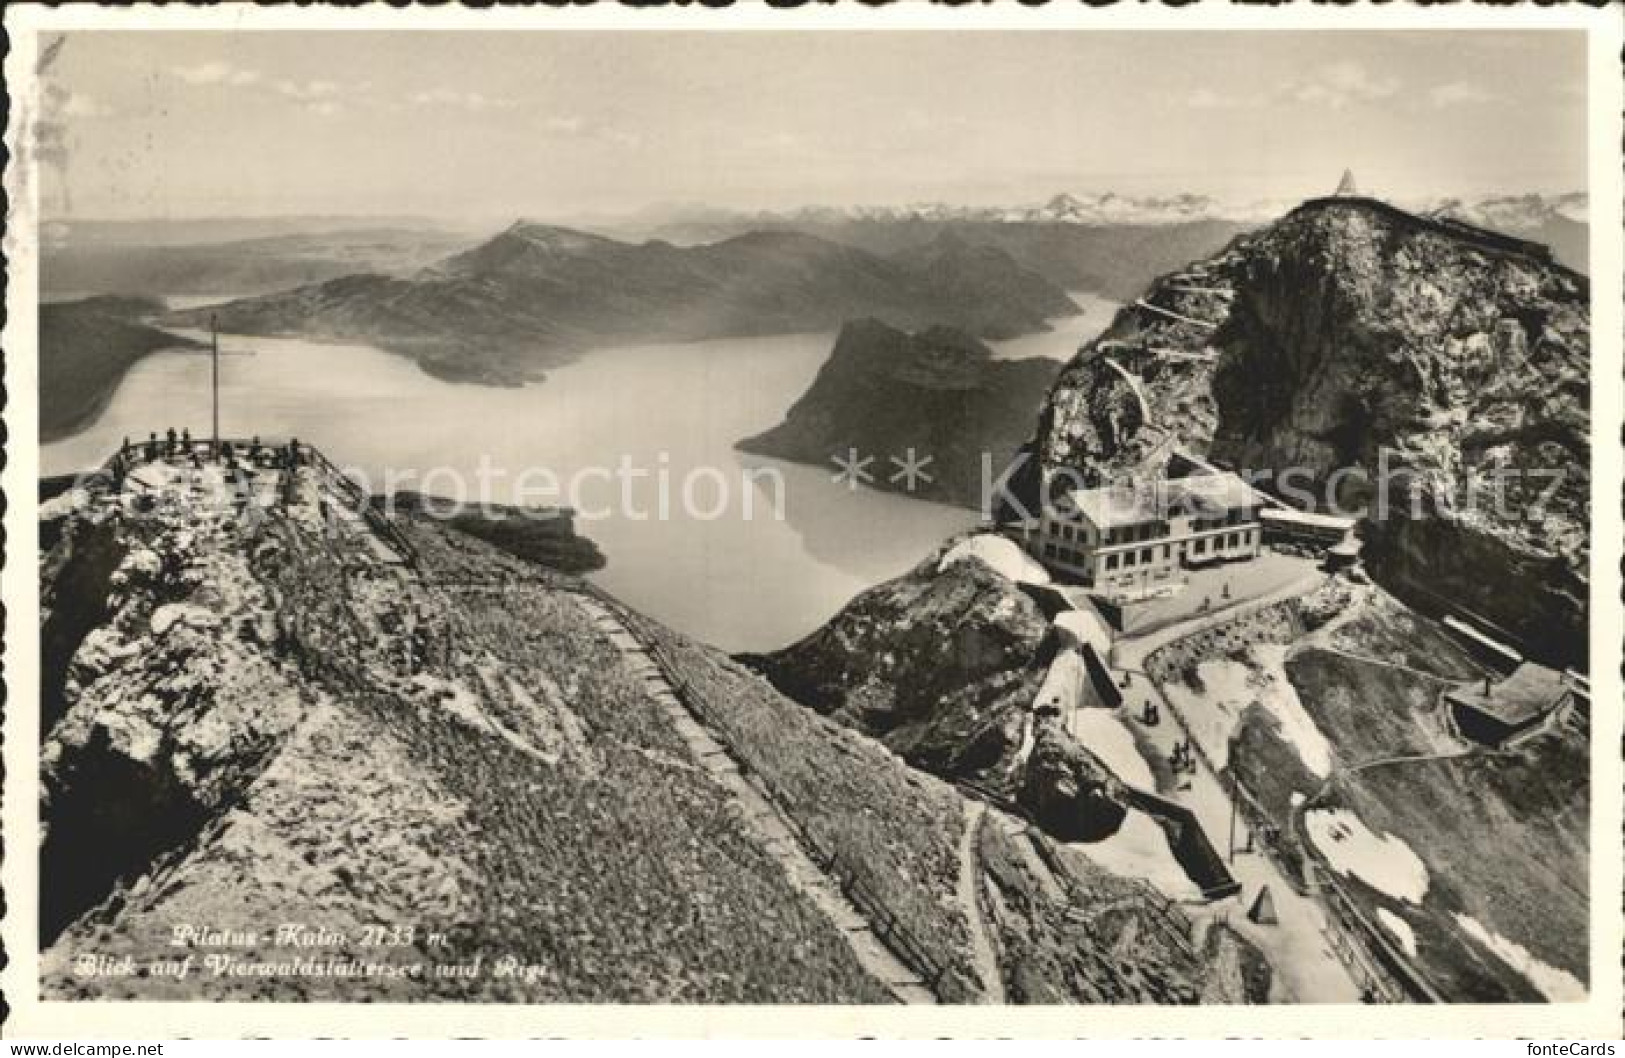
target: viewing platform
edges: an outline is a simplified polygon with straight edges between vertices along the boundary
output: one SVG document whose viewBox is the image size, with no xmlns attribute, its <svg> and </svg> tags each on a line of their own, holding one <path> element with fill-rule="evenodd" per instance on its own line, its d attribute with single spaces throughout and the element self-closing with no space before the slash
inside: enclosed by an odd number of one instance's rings
<svg viewBox="0 0 1625 1058">
<path fill-rule="evenodd" d="M 204 439 L 167 435 L 123 443 L 101 466 L 80 478 L 74 486 L 81 489 L 105 488 L 132 495 L 137 503 L 188 504 L 202 513 L 248 517 L 259 511 L 293 506 L 301 474 L 312 478 L 317 488 L 314 514 L 331 528 L 356 537 L 379 562 L 413 568 L 419 563 L 416 548 L 374 503 L 366 490 L 315 446 L 297 439 L 267 440 L 259 437 Z"/>
</svg>

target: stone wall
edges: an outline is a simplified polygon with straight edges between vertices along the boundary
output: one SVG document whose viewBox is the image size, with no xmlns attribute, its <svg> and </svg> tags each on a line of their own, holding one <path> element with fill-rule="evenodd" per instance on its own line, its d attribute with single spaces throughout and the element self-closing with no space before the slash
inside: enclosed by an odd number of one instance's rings
<svg viewBox="0 0 1625 1058">
<path fill-rule="evenodd" d="M 1285 643 L 1305 634 L 1296 599 L 1287 599 L 1245 612 L 1174 641 L 1152 652 L 1145 661 L 1146 673 L 1159 684 L 1177 681 L 1203 661 L 1228 655 L 1258 642 Z"/>
</svg>

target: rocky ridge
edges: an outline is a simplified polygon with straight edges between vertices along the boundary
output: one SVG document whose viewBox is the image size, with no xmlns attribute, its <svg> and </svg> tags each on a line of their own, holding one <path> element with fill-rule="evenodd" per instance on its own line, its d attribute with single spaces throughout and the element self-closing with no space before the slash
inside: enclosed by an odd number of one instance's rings
<svg viewBox="0 0 1625 1058">
<path fill-rule="evenodd" d="M 997 251 L 945 245 L 901 261 L 799 232 L 748 232 L 713 244 L 683 247 L 657 240 L 634 244 L 567 229 L 521 221 L 476 247 L 441 260 L 410 277 L 358 274 L 168 317 L 177 325 L 200 326 L 214 315 L 225 332 L 259 335 L 294 334 L 333 340 L 362 340 L 411 358 L 432 374 L 454 380 L 511 385 L 540 377 L 545 370 L 605 345 L 834 330 L 848 318 L 873 315 L 907 326 L 946 321 L 980 334 L 1004 337 L 1047 329 L 1046 319 L 1077 312 L 1062 290 Z"/>
<path fill-rule="evenodd" d="M 1046 467 L 1076 467 L 1099 481 L 1120 474 L 1154 475 L 1176 449 L 1278 477 L 1292 467 L 1297 488 L 1324 493 L 1341 479 L 1338 499 L 1353 505 L 1384 498 L 1389 510 L 1367 524 L 1371 572 L 1396 586 L 1450 597 L 1554 660 L 1584 659 L 1589 518 L 1589 285 L 1583 277 L 1543 257 L 1540 250 L 1477 230 L 1442 225 L 1367 199 L 1331 199 L 1306 204 L 1260 232 L 1239 238 L 1221 253 L 1159 280 L 1063 370 L 1041 415 L 1037 450 Z M 1466 502 L 1490 495 L 1504 481 L 1504 504 Z"/>
</svg>

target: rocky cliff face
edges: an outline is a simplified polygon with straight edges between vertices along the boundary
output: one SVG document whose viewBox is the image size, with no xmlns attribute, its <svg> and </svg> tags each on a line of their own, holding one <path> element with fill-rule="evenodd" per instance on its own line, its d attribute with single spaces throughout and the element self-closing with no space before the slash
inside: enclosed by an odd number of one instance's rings
<svg viewBox="0 0 1625 1058">
<path fill-rule="evenodd" d="M 1251 471 L 1273 472 L 1275 482 L 1370 510 L 1368 559 L 1372 572 L 1395 586 L 1447 596 L 1525 640 L 1531 650 L 1560 661 L 1584 658 L 1589 480 L 1589 291 L 1586 279 L 1498 236 L 1433 223 L 1366 199 L 1309 202 L 1263 231 L 1239 238 L 1221 253 L 1160 280 L 1075 358 L 1058 379 L 1040 420 L 1039 452 L 1047 467 L 1077 467 L 1092 477 L 1154 472 L 1176 447 Z M 1492 501 L 1499 480 L 1506 501 Z"/>
<path fill-rule="evenodd" d="M 1043 611 L 1019 585 L 977 558 L 944 563 L 945 549 L 904 576 L 863 593 L 811 636 L 781 651 L 747 659 L 790 697 L 876 738 L 913 765 L 950 780 L 970 780 L 1017 800 L 1061 840 L 1097 840 L 1114 832 L 1125 817 L 1115 776 L 1050 717 L 1035 717 L 1031 710 L 1057 644 Z"/>
<path fill-rule="evenodd" d="M 1030 434 L 1030 424 L 1059 366 L 1044 358 L 996 362 L 987 346 L 960 330 L 938 326 L 911 335 L 872 318 L 846 324 L 812 386 L 790 409 L 784 422 L 737 445 L 744 451 L 823 466 L 852 449 L 876 458 L 875 486 L 979 509 L 994 475 L 1004 468 Z M 910 482 L 892 477 L 887 457 L 905 458 L 910 451 L 928 460 L 923 478 Z"/>
</svg>

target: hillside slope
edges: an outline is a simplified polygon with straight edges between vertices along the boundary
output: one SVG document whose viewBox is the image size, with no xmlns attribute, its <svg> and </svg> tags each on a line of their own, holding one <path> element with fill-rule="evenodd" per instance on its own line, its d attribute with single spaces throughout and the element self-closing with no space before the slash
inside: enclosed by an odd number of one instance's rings
<svg viewBox="0 0 1625 1058">
<path fill-rule="evenodd" d="M 913 252 L 947 238 L 1001 251 L 1018 263 L 1066 290 L 1088 291 L 1120 301 L 1134 295 L 1156 276 L 1191 260 L 1211 253 L 1252 224 L 1206 218 L 1166 223 L 1127 222 L 1077 223 L 1047 217 L 1010 219 L 980 216 L 976 211 L 946 211 L 942 213 L 854 216 L 833 212 L 808 212 L 670 224 L 656 232 L 675 241 L 722 239 L 744 230 L 778 230 L 802 232 L 888 256 Z"/>
<path fill-rule="evenodd" d="M 1066 367 L 1051 393 L 1038 429 L 1041 458 L 1050 467 L 1075 466 L 1096 477 L 1157 467 L 1175 446 L 1248 470 L 1295 475 L 1295 484 L 1324 497 L 1329 484 L 1349 509 L 1371 508 L 1367 561 L 1373 573 L 1397 589 L 1450 597 L 1556 661 L 1585 657 L 1589 504 L 1589 285 L 1584 278 L 1499 236 L 1436 224 L 1370 200 L 1338 199 L 1307 203 L 1267 229 L 1238 239 L 1223 252 L 1160 280 Z M 1492 502 L 1499 479 L 1505 502 Z"/>
<path fill-rule="evenodd" d="M 130 368 L 151 352 L 167 348 L 201 348 L 201 344 L 147 325 L 143 319 L 163 312 L 163 303 L 150 298 L 98 296 L 75 301 L 42 304 L 39 310 L 39 431 L 42 444 L 59 440 L 92 425 Z"/>
<path fill-rule="evenodd" d="M 876 458 L 874 486 L 979 509 L 984 499 L 984 465 L 1001 470 L 1030 435 L 1031 422 L 1060 366 L 1046 358 L 995 361 L 988 347 L 964 332 L 938 326 L 910 335 L 871 318 L 846 324 L 812 385 L 787 412 L 784 422 L 737 444 L 744 451 L 822 466 L 853 449 Z M 928 461 L 922 478 L 912 482 L 896 478 L 889 457 L 904 459 L 909 451 Z"/>
<path fill-rule="evenodd" d="M 799 233 L 750 233 L 710 245 L 684 248 L 656 241 L 635 245 L 576 231 L 521 222 L 473 249 L 454 255 L 409 277 L 353 275 L 281 293 L 231 302 L 216 309 L 223 330 L 248 334 L 293 334 L 370 342 L 416 360 L 428 372 L 447 379 L 495 383 L 523 382 L 596 346 L 643 341 L 668 341 L 833 330 L 848 318 L 876 315 L 901 326 L 948 321 L 980 334 L 1003 337 L 1045 329 L 1048 318 L 1077 312 L 1063 291 L 1005 257 L 947 247 L 902 262 Z M 177 313 L 178 322 L 197 323 L 201 313 Z"/>
<path fill-rule="evenodd" d="M 1219 929 L 1194 945 L 1179 914 L 1146 902 L 1140 887 L 966 802 L 951 786 L 912 771 L 873 742 L 800 708 L 738 664 L 585 589 L 578 580 L 522 561 L 435 520 L 414 516 L 376 537 L 316 468 L 255 472 L 246 512 L 215 469 L 134 466 L 122 487 L 97 486 L 67 513 L 45 568 L 44 638 L 63 663 L 44 718 L 43 993 L 52 998 L 880 1003 L 903 999 L 1140 1002 L 1248 1001 L 1268 989 L 1268 973 L 1247 943 Z M 177 927 L 196 963 L 190 977 L 104 970 L 174 957 Z M 884 968 L 903 963 L 926 979 L 910 984 Z"/>
</svg>

